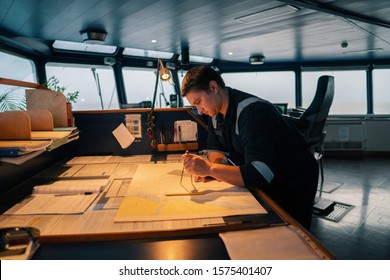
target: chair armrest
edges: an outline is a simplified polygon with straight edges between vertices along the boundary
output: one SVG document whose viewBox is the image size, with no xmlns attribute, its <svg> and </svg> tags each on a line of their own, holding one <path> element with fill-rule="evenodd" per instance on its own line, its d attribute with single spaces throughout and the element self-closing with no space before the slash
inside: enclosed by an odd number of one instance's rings
<svg viewBox="0 0 390 280">
<path fill-rule="evenodd" d="M 304 113 L 306 109 L 299 107 L 297 108 L 290 108 L 288 111 L 288 115 L 298 118 Z"/>
<path fill-rule="evenodd" d="M 303 131 L 308 128 L 310 123 L 309 122 L 308 120 L 304 120 L 291 116 L 284 116 L 284 117 L 287 121 L 289 123 L 295 127 L 302 132 Z"/>
</svg>

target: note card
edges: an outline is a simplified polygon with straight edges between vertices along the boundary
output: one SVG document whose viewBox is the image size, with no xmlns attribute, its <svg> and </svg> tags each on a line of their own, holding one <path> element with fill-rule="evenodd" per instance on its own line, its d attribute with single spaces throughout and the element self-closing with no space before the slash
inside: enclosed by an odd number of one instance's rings
<svg viewBox="0 0 390 280">
<path fill-rule="evenodd" d="M 134 142 L 135 138 L 131 133 L 124 125 L 122 122 L 116 129 L 112 132 L 114 136 L 122 148 L 122 149 L 126 149 L 127 148 Z"/>
</svg>

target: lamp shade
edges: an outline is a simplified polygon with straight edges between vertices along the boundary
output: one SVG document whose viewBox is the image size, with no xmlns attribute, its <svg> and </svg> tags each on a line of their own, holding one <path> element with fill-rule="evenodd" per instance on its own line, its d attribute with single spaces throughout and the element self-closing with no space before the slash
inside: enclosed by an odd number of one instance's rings
<svg viewBox="0 0 390 280">
<path fill-rule="evenodd" d="M 160 77 L 162 81 L 167 81 L 171 79 L 171 75 L 169 69 L 168 69 L 165 67 L 164 66 L 161 60 L 162 59 L 159 59 L 160 67 L 161 67 L 159 71 Z"/>
</svg>

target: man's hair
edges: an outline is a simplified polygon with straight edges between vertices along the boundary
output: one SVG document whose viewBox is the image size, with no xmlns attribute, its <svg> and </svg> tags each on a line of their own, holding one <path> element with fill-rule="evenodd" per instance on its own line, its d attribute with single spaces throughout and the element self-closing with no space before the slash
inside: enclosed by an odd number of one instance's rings
<svg viewBox="0 0 390 280">
<path fill-rule="evenodd" d="M 225 88 L 225 83 L 219 73 L 218 73 L 213 69 L 209 67 L 205 66 L 198 66 L 191 69 L 185 76 L 182 82 L 181 95 L 184 98 L 188 92 L 192 90 L 198 91 L 203 90 L 207 91 L 209 89 L 209 85 L 210 81 L 215 81 L 221 88 Z"/>
</svg>

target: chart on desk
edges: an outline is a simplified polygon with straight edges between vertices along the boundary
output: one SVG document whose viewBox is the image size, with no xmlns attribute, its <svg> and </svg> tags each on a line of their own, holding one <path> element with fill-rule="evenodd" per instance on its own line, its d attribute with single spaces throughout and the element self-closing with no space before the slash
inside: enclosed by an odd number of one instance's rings
<svg viewBox="0 0 390 280">
<path fill-rule="evenodd" d="M 183 172 L 181 163 L 167 163 L 165 164 L 140 164 L 135 173 L 131 183 L 115 217 L 116 222 L 152 221 L 218 217 L 223 217 L 239 215 L 266 214 L 267 212 L 246 188 L 242 187 L 237 187 L 223 182 L 219 182 L 215 180 L 207 182 L 194 182 L 188 172 Z M 195 188 L 200 194 L 190 192 Z"/>
</svg>

